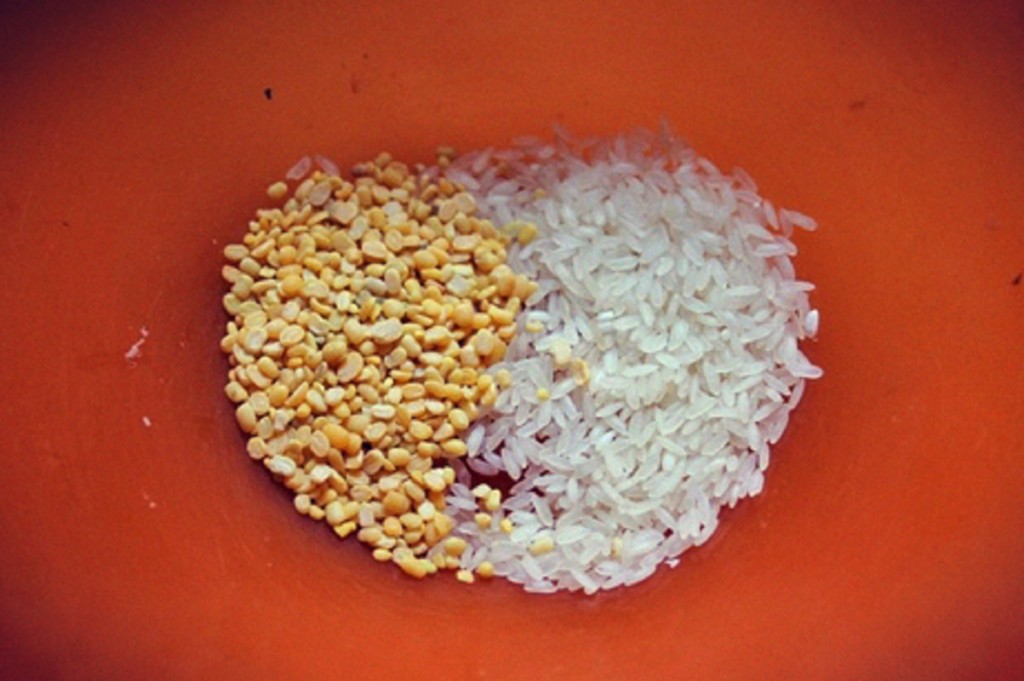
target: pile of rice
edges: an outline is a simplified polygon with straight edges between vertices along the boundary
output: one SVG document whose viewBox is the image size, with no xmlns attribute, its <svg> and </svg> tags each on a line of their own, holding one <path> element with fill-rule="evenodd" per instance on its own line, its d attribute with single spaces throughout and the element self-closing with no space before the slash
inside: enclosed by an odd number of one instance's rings
<svg viewBox="0 0 1024 681">
<path fill-rule="evenodd" d="M 464 184 L 477 200 L 480 214 L 500 225 L 517 219 L 537 224 L 539 237 L 510 254 L 509 265 L 541 284 L 519 322 L 541 321 L 541 333 L 520 332 L 503 365 L 512 372 L 513 384 L 467 436 L 470 453 L 448 498 L 458 534 L 469 542 L 462 566 L 471 569 L 489 560 L 497 573 L 533 592 L 581 589 L 587 593 L 640 582 L 664 562 L 674 566 L 683 550 L 704 543 L 715 530 L 720 509 L 761 491 L 772 445 L 780 438 L 808 380 L 823 375 L 800 351 L 798 341 L 816 335 L 819 314 L 808 305 L 811 284 L 797 280 L 790 259 L 798 250 L 788 238 L 794 227 L 814 229 L 814 221 L 799 213 L 777 209 L 757 195 L 753 181 L 741 171 L 725 175 L 664 129 L 659 133 L 638 131 L 610 139 L 576 140 L 557 132 L 553 145 L 529 138 L 504 151 L 487 150 L 459 157 L 444 173 Z M 516 481 L 488 530 L 473 522 L 478 503 L 471 490 L 480 477 L 500 473 Z M 589 365 L 590 381 L 580 386 L 570 370 L 556 366 L 551 350 L 565 350 Z M 498 526 L 504 517 L 512 521 L 510 534 Z"/>
</svg>

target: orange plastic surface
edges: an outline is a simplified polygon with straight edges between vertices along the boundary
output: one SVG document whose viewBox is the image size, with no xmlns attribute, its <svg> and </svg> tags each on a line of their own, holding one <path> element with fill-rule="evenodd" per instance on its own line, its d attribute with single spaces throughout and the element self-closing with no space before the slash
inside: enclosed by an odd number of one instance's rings
<svg viewBox="0 0 1024 681">
<path fill-rule="evenodd" d="M 0 14 L 0 678 L 446 679 L 1010 679 L 1024 668 L 1024 321 L 1024 9 L 1019 2 L 841 0 L 837 2 L 449 2 L 440 3 L 264 2 L 6 3 Z M 810 388 L 773 458 L 764 494 L 729 513 L 711 542 L 639 586 L 596 596 L 530 596 L 501 581 L 467 587 L 447 578 L 416 583 L 291 511 L 287 496 L 246 455 L 223 392 L 221 248 L 241 235 L 265 188 L 303 154 L 321 152 L 347 166 L 385 148 L 407 160 L 426 160 L 439 142 L 463 148 L 506 143 L 519 134 L 546 134 L 554 120 L 587 135 L 658 123 L 661 115 L 720 167 L 744 166 L 773 201 L 817 217 L 821 231 L 799 235 L 798 273 L 817 283 L 822 335 L 807 351 L 827 374 Z M 143 326 L 150 331 L 136 363 L 124 359 Z"/>
</svg>

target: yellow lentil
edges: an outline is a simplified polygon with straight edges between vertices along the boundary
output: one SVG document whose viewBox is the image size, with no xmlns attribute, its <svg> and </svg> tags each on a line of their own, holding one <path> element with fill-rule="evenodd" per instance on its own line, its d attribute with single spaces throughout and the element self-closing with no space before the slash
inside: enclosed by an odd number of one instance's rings
<svg viewBox="0 0 1024 681">
<path fill-rule="evenodd" d="M 517 232 L 516 236 L 517 240 L 520 245 L 527 245 L 535 239 L 538 233 L 538 227 L 533 223 L 524 223 Z"/>
<path fill-rule="evenodd" d="M 416 578 L 421 579 L 427 575 L 430 571 L 430 562 L 423 559 L 409 558 L 398 563 L 399 567 L 407 574 Z"/>
<path fill-rule="evenodd" d="M 534 556 L 539 556 L 548 553 L 554 549 L 554 543 L 550 535 L 546 534 L 535 539 L 530 545 L 528 551 Z"/>
<path fill-rule="evenodd" d="M 590 378 L 590 372 L 588 364 L 585 360 L 578 358 L 573 358 L 570 363 L 570 372 L 575 380 L 576 384 L 581 386 L 587 384 Z"/>
<path fill-rule="evenodd" d="M 450 537 L 444 541 L 444 551 L 450 556 L 458 557 L 462 555 L 467 547 L 467 542 L 463 539 L 459 537 Z"/>
<path fill-rule="evenodd" d="M 516 332 L 516 315 L 537 286 L 505 265 L 507 240 L 490 222 L 476 218 L 476 200 L 459 185 L 443 177 L 434 183 L 383 153 L 371 162 L 358 165 L 352 182 L 317 170 L 288 195 L 290 185 L 278 181 L 266 188 L 268 196 L 284 205 L 259 212 L 243 242 L 225 247 L 223 277 L 231 289 L 222 302 L 231 319 L 220 345 L 231 365 L 224 393 L 235 406 L 239 427 L 250 436 L 246 449 L 292 491 L 296 512 L 327 523 L 341 539 L 353 534 L 372 547 L 374 560 L 394 562 L 415 578 L 444 569 L 457 570 L 466 540 L 450 536 L 455 522 L 445 511 L 445 494 L 455 481 L 455 471 L 443 461 L 468 455 L 461 434 L 513 379 L 504 369 L 493 377 L 484 371 L 503 358 Z M 498 510 L 501 493 L 489 488 L 480 497 L 485 508 Z M 524 244 L 536 235 L 536 227 L 521 223 L 513 234 Z M 444 551 L 427 560 L 428 548 L 442 542 Z M 493 524 L 489 513 L 474 516 L 481 527 Z M 459 581 L 473 581 L 473 572 L 459 570 Z M 482 563 L 476 575 L 489 576 Z"/>
<path fill-rule="evenodd" d="M 270 185 L 267 189 L 268 197 L 274 200 L 280 200 L 287 194 L 288 188 L 287 184 L 281 180 Z"/>
</svg>

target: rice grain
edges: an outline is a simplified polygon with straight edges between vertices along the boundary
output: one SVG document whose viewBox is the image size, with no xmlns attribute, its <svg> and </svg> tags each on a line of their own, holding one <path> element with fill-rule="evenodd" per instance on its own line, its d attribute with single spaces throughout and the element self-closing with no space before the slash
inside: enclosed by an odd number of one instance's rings
<svg viewBox="0 0 1024 681">
<path fill-rule="evenodd" d="M 526 302 L 525 333 L 517 335 L 500 367 L 511 376 L 510 387 L 464 436 L 470 458 L 455 465 L 460 480 L 503 472 L 514 482 L 490 523 L 477 522 L 477 505 L 465 483 L 452 487 L 448 495 L 457 534 L 469 543 L 461 567 L 484 566 L 536 593 L 578 589 L 588 593 L 643 581 L 663 562 L 674 565 L 684 550 L 704 543 L 716 529 L 719 509 L 761 492 L 771 448 L 787 426 L 789 412 L 804 395 L 804 382 L 823 374 L 800 350 L 798 342 L 817 334 L 818 314 L 808 303 L 810 284 L 794 279 L 792 228 L 814 229 L 817 223 L 801 213 L 778 209 L 757 195 L 755 182 L 742 170 L 725 175 L 664 128 L 658 133 L 639 131 L 607 139 L 573 139 L 560 130 L 553 145 L 529 138 L 506 150 L 485 150 L 456 158 L 443 172 L 472 191 L 478 215 L 499 224 L 531 224 L 530 237 L 509 246 L 509 265 L 540 284 L 537 293 Z"/>
</svg>

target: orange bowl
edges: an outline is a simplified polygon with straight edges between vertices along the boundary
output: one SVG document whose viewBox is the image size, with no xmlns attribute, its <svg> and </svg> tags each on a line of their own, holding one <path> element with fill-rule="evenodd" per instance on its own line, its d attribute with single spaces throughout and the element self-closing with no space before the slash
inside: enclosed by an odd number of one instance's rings
<svg viewBox="0 0 1024 681">
<path fill-rule="evenodd" d="M 711 678 L 715 679 L 1016 678 L 1024 664 L 1024 398 L 1024 224 L 1020 210 L 1024 169 L 1024 20 L 1019 2 L 742 2 L 732 3 L 262 3 L 9 3 L 0 14 L 0 256 L 2 323 L 0 554 L 0 675 L 4 678 L 390 678 L 425 673 L 454 678 Z M 440 577 L 420 584 L 375 564 L 365 550 L 292 513 L 285 494 L 247 457 L 223 393 L 221 247 L 241 235 L 265 188 L 303 154 L 321 152 L 347 165 L 386 149 L 409 161 L 425 161 L 439 142 L 466 148 L 505 144 L 519 134 L 545 134 L 556 121 L 583 135 L 656 124 L 662 116 L 720 167 L 744 166 L 771 200 L 816 216 L 823 229 L 799 238 L 798 273 L 817 284 L 823 333 L 807 352 L 827 373 L 811 387 L 774 455 L 764 494 L 730 511 L 712 541 L 638 586 L 598 595 L 531 596 L 504 582 L 464 586 Z M 150 332 L 133 363 L 124 358 L 144 327 Z"/>
</svg>

